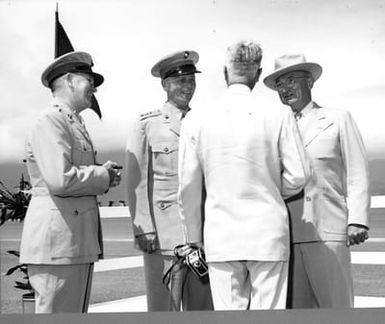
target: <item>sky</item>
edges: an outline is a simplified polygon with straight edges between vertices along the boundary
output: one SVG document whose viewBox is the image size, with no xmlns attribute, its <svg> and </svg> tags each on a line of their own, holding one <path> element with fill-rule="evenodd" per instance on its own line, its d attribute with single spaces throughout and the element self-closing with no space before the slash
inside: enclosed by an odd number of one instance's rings
<svg viewBox="0 0 385 324">
<path fill-rule="evenodd" d="M 88 52 L 92 55 L 95 65 L 93 70 L 104 75 L 105 81 L 96 94 L 103 113 L 102 121 L 89 109 L 82 113 L 96 148 L 103 151 L 124 149 L 130 127 L 138 114 L 160 108 L 167 98 L 159 79 L 152 76 L 150 70 L 158 60 L 170 53 L 181 50 L 195 50 L 201 55 L 197 67 L 203 73 L 197 75 L 197 88 L 190 107 L 199 109 L 225 89 L 223 74 L 224 55 L 227 47 L 238 40 L 249 39 L 257 41 L 263 47 L 262 76 L 253 93 L 260 99 L 261 109 L 268 109 L 273 105 L 281 105 L 277 94 L 263 85 L 262 79 L 274 71 L 274 57 L 289 53 L 303 53 L 309 62 L 319 63 L 323 68 L 323 74 L 313 87 L 313 99 L 320 105 L 350 110 L 362 133 L 370 158 L 385 158 L 385 78 L 385 0 L 149 0 L 82 0 L 72 1 L 0 0 L 0 162 L 22 161 L 24 140 L 34 119 L 50 103 L 51 93 L 40 82 L 41 71 L 54 59 L 54 15 L 57 1 L 59 5 L 59 18 L 75 49 Z"/>
</svg>

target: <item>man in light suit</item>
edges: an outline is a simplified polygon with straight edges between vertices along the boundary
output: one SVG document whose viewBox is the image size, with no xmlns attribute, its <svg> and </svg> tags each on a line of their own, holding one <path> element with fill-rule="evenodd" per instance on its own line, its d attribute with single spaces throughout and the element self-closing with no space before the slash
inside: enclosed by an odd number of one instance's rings
<svg viewBox="0 0 385 324">
<path fill-rule="evenodd" d="M 178 148 L 180 129 L 183 118 L 190 110 L 189 104 L 194 94 L 196 85 L 195 74 L 200 73 L 196 68 L 199 57 L 197 52 L 185 50 L 170 54 L 158 61 L 151 70 L 152 75 L 161 79 L 162 86 L 167 95 L 167 101 L 158 109 L 141 115 L 132 128 L 127 140 L 126 166 L 128 199 L 136 246 L 143 252 L 146 289 L 148 311 L 168 311 L 191 310 L 212 310 L 210 287 L 207 278 L 198 279 L 185 266 L 173 268 L 172 274 L 168 285 L 164 284 L 162 279 L 172 265 L 178 260 L 174 254 L 174 248 L 183 242 L 182 230 L 177 201 L 178 179 L 177 173 L 178 161 Z"/>
<path fill-rule="evenodd" d="M 296 117 L 306 151 L 314 171 L 313 177 L 300 195 L 288 200 L 288 207 L 290 211 L 292 226 L 292 242 L 293 274 L 289 281 L 292 289 L 292 298 L 289 302 L 293 308 L 319 308 L 330 307 L 337 308 L 353 306 L 353 285 L 351 271 L 350 252 L 348 246 L 364 242 L 368 237 L 369 181 L 367 160 L 364 145 L 359 131 L 349 112 L 330 108 L 321 107 L 312 101 L 311 90 L 315 81 L 321 76 L 322 69 L 319 64 L 306 62 L 304 55 L 285 55 L 276 59 L 275 72 L 264 79 L 264 83 L 270 88 L 277 91 L 283 104 L 290 106 Z"/>
<path fill-rule="evenodd" d="M 24 222 L 21 243 L 20 262 L 27 264 L 30 282 L 35 292 L 35 313 L 87 312 L 92 279 L 93 265 L 102 255 L 102 240 L 98 206 L 96 196 L 119 184 L 121 176 L 116 163 L 109 161 L 103 165 L 97 165 L 92 142 L 79 113 L 90 106 L 94 92 L 104 79 L 101 75 L 92 71 L 93 62 L 91 56 L 84 52 L 71 52 L 59 57 L 45 69 L 42 75 L 42 83 L 52 91 L 53 99 L 48 108 L 44 110 L 31 129 L 25 145 L 28 172 L 32 186 L 32 196 Z"/>
<path fill-rule="evenodd" d="M 261 70 L 262 49 L 255 42 L 241 41 L 229 47 L 227 51 L 224 73 L 228 88 L 225 94 L 218 100 L 210 104 L 204 111 L 204 116 L 195 115 L 193 111 L 186 118 L 181 129 L 179 171 L 179 200 L 186 244 L 195 244 L 204 248 L 209 269 L 210 282 L 215 310 L 258 309 L 285 309 L 289 250 L 289 227 L 287 210 L 283 199 L 294 195 L 301 191 L 308 180 L 311 173 L 295 121 L 289 109 L 285 110 L 267 108 L 260 105 L 251 92 L 258 80 Z M 203 182 L 206 186 L 205 219 L 201 218 L 201 193 Z"/>
</svg>

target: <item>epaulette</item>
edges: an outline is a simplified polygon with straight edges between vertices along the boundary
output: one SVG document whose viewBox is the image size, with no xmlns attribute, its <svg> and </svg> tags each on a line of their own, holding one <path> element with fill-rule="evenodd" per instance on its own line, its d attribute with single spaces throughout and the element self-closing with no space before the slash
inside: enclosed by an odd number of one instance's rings
<svg viewBox="0 0 385 324">
<path fill-rule="evenodd" d="M 158 116 L 162 114 L 161 110 L 158 109 L 158 110 L 151 111 L 146 113 L 140 114 L 140 115 L 139 119 L 142 120 L 152 117 Z"/>
</svg>

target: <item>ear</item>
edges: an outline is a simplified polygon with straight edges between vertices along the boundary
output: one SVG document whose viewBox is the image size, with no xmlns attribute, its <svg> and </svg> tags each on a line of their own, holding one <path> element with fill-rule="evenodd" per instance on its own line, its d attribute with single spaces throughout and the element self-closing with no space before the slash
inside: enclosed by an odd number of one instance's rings
<svg viewBox="0 0 385 324">
<path fill-rule="evenodd" d="M 307 82 L 309 90 L 311 90 L 314 84 L 314 81 L 313 76 L 312 78 L 311 76 L 307 78 Z"/>
<path fill-rule="evenodd" d="M 161 79 L 161 83 L 164 90 L 167 91 L 169 87 L 169 84 L 167 79 Z"/>
<path fill-rule="evenodd" d="M 256 73 L 256 82 L 258 82 L 262 72 L 262 68 L 258 68 L 258 69 Z"/>
<path fill-rule="evenodd" d="M 226 66 L 224 66 L 224 77 L 227 84 L 228 84 L 229 80 L 228 70 Z"/>
<path fill-rule="evenodd" d="M 70 90 L 73 91 L 74 89 L 74 83 L 73 85 L 74 75 L 71 73 L 67 73 L 65 77 L 65 79 L 67 83 Z"/>
</svg>

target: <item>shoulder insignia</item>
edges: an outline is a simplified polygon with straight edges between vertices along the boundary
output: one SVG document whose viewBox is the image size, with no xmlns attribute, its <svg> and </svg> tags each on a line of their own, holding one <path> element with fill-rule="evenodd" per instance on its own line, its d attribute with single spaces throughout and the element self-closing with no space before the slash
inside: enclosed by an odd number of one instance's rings
<svg viewBox="0 0 385 324">
<path fill-rule="evenodd" d="M 151 111 L 146 113 L 140 114 L 140 115 L 139 119 L 142 120 L 152 117 L 153 117 L 161 115 L 161 110 L 158 109 L 158 110 Z"/>
</svg>

